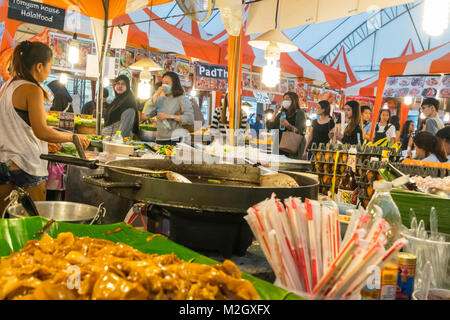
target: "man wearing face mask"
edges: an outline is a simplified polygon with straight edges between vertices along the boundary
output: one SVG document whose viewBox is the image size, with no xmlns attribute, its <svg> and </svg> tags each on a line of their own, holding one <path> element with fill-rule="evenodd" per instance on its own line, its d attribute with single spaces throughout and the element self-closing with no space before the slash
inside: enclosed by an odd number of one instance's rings
<svg viewBox="0 0 450 320">
<path fill-rule="evenodd" d="M 306 116 L 304 111 L 300 109 L 299 103 L 299 99 L 297 94 L 293 92 L 286 92 L 283 97 L 282 107 L 276 106 L 274 111 L 274 115 L 276 115 L 266 122 L 266 126 L 268 130 L 276 129 L 280 130 L 279 138 L 281 141 L 282 133 L 285 131 L 292 131 L 299 134 L 304 135 L 306 128 Z M 305 145 L 305 141 L 304 138 L 296 154 L 287 154 L 280 150 L 280 154 L 284 154 L 290 157 L 301 159 Z M 286 119 L 281 118 L 284 112 Z"/>
</svg>

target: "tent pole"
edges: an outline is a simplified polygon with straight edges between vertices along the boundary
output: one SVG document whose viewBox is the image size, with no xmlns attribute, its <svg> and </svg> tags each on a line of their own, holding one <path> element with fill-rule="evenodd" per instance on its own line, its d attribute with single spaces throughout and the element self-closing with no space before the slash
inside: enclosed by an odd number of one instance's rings
<svg viewBox="0 0 450 320">
<path fill-rule="evenodd" d="M 103 75 L 104 64 L 106 53 L 106 46 L 108 34 L 108 24 L 109 4 L 109 0 L 103 1 L 104 11 L 104 29 L 103 40 L 100 53 L 98 52 L 97 54 L 101 54 L 99 64 L 99 73 L 98 86 L 96 118 L 96 134 L 100 136 L 102 127 L 101 125 L 103 105 L 103 81 L 104 73 Z"/>
</svg>

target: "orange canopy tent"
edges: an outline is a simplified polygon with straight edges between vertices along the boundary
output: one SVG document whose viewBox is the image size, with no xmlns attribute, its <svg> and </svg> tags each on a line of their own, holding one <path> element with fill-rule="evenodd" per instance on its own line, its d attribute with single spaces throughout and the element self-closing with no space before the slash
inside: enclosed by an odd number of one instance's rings
<svg viewBox="0 0 450 320">
<path fill-rule="evenodd" d="M 433 74 L 450 73 L 450 41 L 444 44 L 426 51 L 396 58 L 388 58 L 382 60 L 380 68 L 378 86 L 372 118 L 373 124 L 376 120 L 381 107 L 386 80 L 390 76 L 413 75 Z M 401 124 L 405 122 L 406 119 L 402 111 Z M 375 126 L 372 126 L 371 137 L 373 137 Z"/>
</svg>

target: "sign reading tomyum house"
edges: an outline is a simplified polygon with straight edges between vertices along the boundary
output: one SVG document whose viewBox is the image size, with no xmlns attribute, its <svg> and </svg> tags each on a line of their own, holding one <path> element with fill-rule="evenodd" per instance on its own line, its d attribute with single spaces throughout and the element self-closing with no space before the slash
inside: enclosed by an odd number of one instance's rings
<svg viewBox="0 0 450 320">
<path fill-rule="evenodd" d="M 55 29 L 64 30 L 65 10 L 60 8 L 44 4 L 38 2 L 23 0 L 9 0 L 8 13 L 8 18 L 38 25 Z"/>
<path fill-rule="evenodd" d="M 198 90 L 221 91 L 226 91 L 227 87 L 228 77 L 228 69 L 226 66 L 216 65 L 198 62 L 195 62 L 195 89 Z"/>
</svg>

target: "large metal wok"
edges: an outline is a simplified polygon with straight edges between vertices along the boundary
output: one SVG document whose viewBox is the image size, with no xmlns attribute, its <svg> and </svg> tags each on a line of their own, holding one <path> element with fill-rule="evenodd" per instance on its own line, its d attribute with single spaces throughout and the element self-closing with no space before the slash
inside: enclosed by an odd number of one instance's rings
<svg viewBox="0 0 450 320">
<path fill-rule="evenodd" d="M 108 162 L 103 174 L 83 177 L 85 182 L 104 188 L 113 193 L 125 198 L 138 201 L 142 201 L 157 205 L 202 211 L 245 213 L 249 207 L 271 196 L 273 192 L 282 199 L 292 196 L 304 198 L 317 199 L 318 193 L 318 182 L 299 173 L 291 172 L 283 172 L 296 180 L 300 187 L 296 188 L 269 188 L 259 187 L 259 181 L 261 174 L 261 170 L 258 166 L 246 165 L 222 164 L 176 164 L 170 160 L 156 159 L 143 159 L 131 160 L 127 159 Z M 194 183 L 181 183 L 153 177 L 147 174 L 140 174 L 126 170 L 127 167 L 131 167 L 155 170 L 169 170 L 182 174 Z M 79 159 L 70 157 L 43 155 L 44 159 L 97 169 L 98 162 Z"/>
<path fill-rule="evenodd" d="M 300 187 L 296 188 L 265 188 L 259 186 L 260 177 L 263 170 L 254 165 L 218 164 L 176 164 L 170 160 L 151 159 L 125 160 L 110 161 L 106 165 L 91 161 L 68 157 L 41 155 L 43 159 L 96 169 L 100 165 L 105 169 L 103 174 L 82 177 L 85 182 L 101 187 L 121 197 L 156 205 L 166 208 L 170 213 L 170 237 L 173 241 L 196 250 L 207 251 L 218 251 L 227 258 L 234 254 L 243 255 L 252 241 L 253 235 L 247 223 L 243 218 L 248 208 L 261 201 L 271 196 L 273 192 L 282 199 L 292 196 L 304 198 L 317 199 L 319 186 L 317 181 L 299 173 L 291 172 L 283 172 L 296 180 Z M 136 167 L 148 170 L 169 170 L 183 175 L 193 183 L 181 183 L 153 177 L 148 174 L 141 174 L 136 172 Z M 134 172 L 126 168 L 133 167 Z"/>
</svg>

